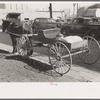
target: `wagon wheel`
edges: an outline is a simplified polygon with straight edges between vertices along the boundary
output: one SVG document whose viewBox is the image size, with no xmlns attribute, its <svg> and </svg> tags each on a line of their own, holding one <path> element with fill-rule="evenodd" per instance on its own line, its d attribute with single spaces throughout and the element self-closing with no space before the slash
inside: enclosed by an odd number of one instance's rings
<svg viewBox="0 0 100 100">
<path fill-rule="evenodd" d="M 17 43 L 17 53 L 18 51 L 19 55 L 24 56 L 31 56 L 33 52 L 33 50 L 31 44 L 31 43 L 28 37 L 24 36 L 22 36 Z"/>
<path fill-rule="evenodd" d="M 79 55 L 80 59 L 87 64 L 93 64 L 97 62 L 100 57 L 100 46 L 97 40 L 90 36 L 87 36 L 83 37 L 83 40 L 87 40 L 88 44 L 87 42 L 87 47 L 85 47 L 82 49 L 82 53 L 80 54 Z M 85 53 L 85 51 L 86 51 L 86 52 Z"/>
<path fill-rule="evenodd" d="M 65 74 L 70 70 L 72 63 L 72 58 L 70 54 L 70 52 L 66 45 L 64 43 L 60 42 L 54 42 L 56 43 L 52 44 L 49 50 L 49 61 L 51 65 L 55 72 L 56 72 L 61 75 Z"/>
</svg>

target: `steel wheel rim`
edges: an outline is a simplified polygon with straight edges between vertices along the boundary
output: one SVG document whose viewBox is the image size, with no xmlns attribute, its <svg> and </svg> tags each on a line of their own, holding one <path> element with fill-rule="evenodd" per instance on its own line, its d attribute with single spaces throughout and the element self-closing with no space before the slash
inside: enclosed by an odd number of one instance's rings
<svg viewBox="0 0 100 100">
<path fill-rule="evenodd" d="M 67 73 L 70 69 L 72 64 L 72 57 L 71 57 L 69 49 L 68 49 L 64 43 L 60 42 L 57 42 L 53 44 L 52 45 L 50 49 L 51 50 L 49 51 L 53 53 L 52 57 L 53 56 L 52 58 L 50 53 L 49 54 L 49 60 L 51 65 L 55 72 L 57 72 L 57 73 L 62 75 Z M 63 54 L 65 51 L 66 53 L 68 56 L 69 57 L 63 57 L 66 55 Z M 60 50 L 64 50 L 62 51 L 60 53 Z M 59 44 L 59 48 L 58 46 Z M 58 47 L 55 47 L 56 46 Z M 60 48 L 61 47 L 63 48 Z"/>
<path fill-rule="evenodd" d="M 80 59 L 85 63 L 88 64 L 93 64 L 97 62 L 99 60 L 100 56 L 100 46 L 97 40 L 90 36 L 86 36 L 82 38 L 84 39 L 82 40 L 88 40 L 88 46 L 87 47 L 88 51 L 86 52 L 82 52 L 84 53 L 79 54 Z M 84 51 L 84 48 L 83 49 Z"/>
</svg>

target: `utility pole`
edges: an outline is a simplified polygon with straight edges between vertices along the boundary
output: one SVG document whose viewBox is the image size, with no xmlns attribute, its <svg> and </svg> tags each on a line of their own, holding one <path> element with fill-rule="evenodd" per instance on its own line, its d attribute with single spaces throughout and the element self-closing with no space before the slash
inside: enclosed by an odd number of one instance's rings
<svg viewBox="0 0 100 100">
<path fill-rule="evenodd" d="M 74 17 L 75 11 L 75 7 L 76 3 L 73 3 L 73 19 Z"/>
<path fill-rule="evenodd" d="M 52 4 L 50 2 L 49 8 L 50 14 L 50 18 L 52 18 Z"/>
<path fill-rule="evenodd" d="M 28 3 L 27 5 L 27 12 L 28 10 Z"/>
<path fill-rule="evenodd" d="M 78 2 L 77 4 L 77 18 L 78 16 Z"/>
<path fill-rule="evenodd" d="M 16 10 L 18 10 L 17 3 L 16 4 Z"/>
<path fill-rule="evenodd" d="M 69 10 L 69 19 L 70 17 L 70 8 Z"/>
<path fill-rule="evenodd" d="M 12 9 L 12 4 L 10 2 L 10 9 Z"/>
<path fill-rule="evenodd" d="M 23 4 L 21 4 L 21 8 L 23 11 Z"/>
</svg>

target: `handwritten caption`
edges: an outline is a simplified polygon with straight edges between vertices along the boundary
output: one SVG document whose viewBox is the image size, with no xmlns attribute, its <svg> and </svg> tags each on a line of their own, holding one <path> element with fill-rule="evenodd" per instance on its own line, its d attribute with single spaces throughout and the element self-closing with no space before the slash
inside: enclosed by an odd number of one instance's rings
<svg viewBox="0 0 100 100">
<path fill-rule="evenodd" d="M 50 85 L 55 86 L 57 86 L 59 84 L 51 82 Z"/>
</svg>

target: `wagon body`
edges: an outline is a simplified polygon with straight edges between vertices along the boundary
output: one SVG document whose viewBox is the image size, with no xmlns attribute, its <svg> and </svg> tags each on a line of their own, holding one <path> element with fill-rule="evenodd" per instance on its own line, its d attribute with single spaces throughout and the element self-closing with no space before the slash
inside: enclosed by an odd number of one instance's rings
<svg viewBox="0 0 100 100">
<path fill-rule="evenodd" d="M 80 48 L 82 48 L 86 46 L 87 46 L 88 43 L 87 40 L 85 40 L 77 42 L 72 42 L 74 43 L 67 42 L 67 40 L 60 39 L 59 35 L 60 36 L 61 35 L 60 30 L 59 28 L 54 28 L 56 29 L 52 29 L 40 30 L 38 34 L 37 35 L 33 35 L 31 38 L 35 41 L 36 41 L 46 44 L 52 44 L 57 41 L 63 42 L 68 48 L 72 53 L 73 49 L 75 51 L 76 50 L 80 50 Z"/>
<path fill-rule="evenodd" d="M 39 41 L 45 44 L 52 44 L 56 39 L 58 34 L 59 35 L 60 34 L 59 30 L 61 29 L 56 28 L 54 29 L 52 29 L 40 30 L 37 35 L 33 35 L 32 39 L 33 37 L 33 40 Z"/>
</svg>

